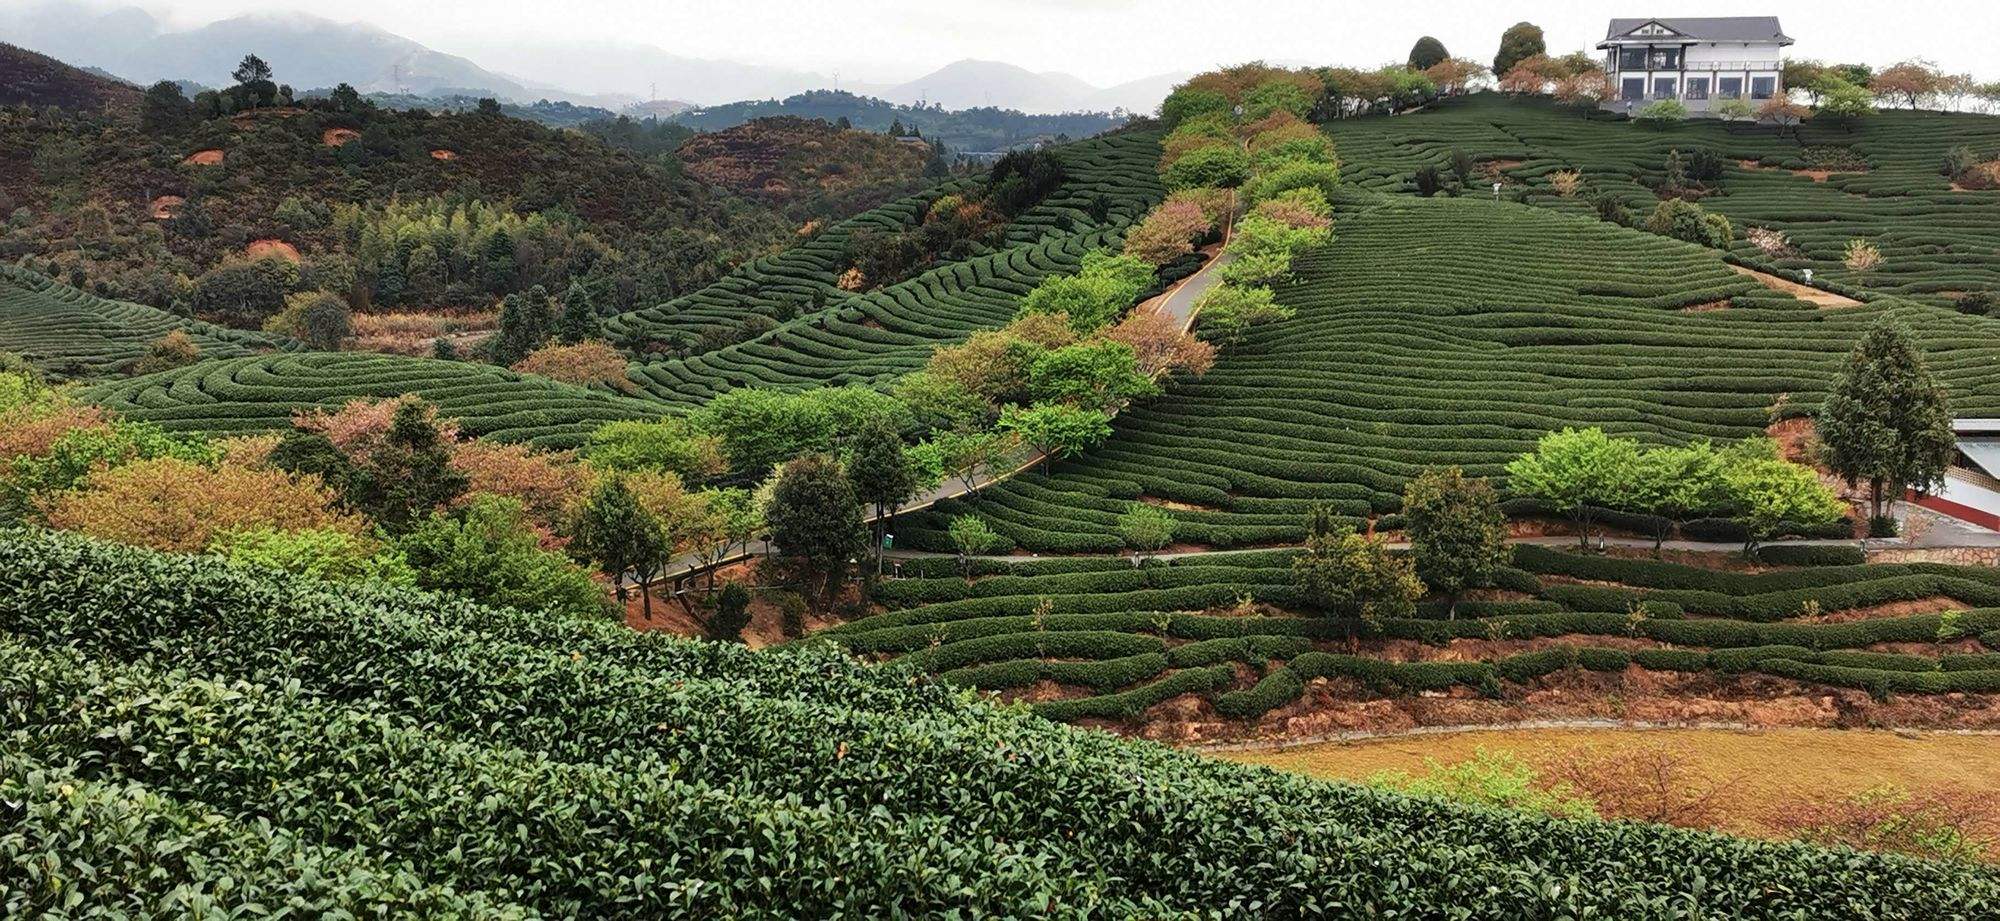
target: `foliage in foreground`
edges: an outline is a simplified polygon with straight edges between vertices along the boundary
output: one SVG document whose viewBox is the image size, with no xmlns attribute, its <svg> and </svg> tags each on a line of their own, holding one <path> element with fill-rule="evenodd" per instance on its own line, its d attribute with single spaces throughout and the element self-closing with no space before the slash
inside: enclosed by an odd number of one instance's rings
<svg viewBox="0 0 2000 921">
<path fill-rule="evenodd" d="M 963 912 L 991 916 L 1262 916 L 1387 911 L 1431 915 L 1450 905 L 1468 917 L 1974 918 L 2000 907 L 2000 877 L 1978 869 L 1649 827 L 1507 814 L 1238 767 L 1059 726 L 810 647 L 773 654 L 632 633 L 610 625 L 491 609 L 402 590 L 330 589 L 309 579 L 275 580 L 196 558 L 160 556 L 57 535 L 0 537 L 0 679 L 10 702 L 3 775 L 10 831 L 0 838 L 0 898 L 13 913 L 104 908 L 144 915 L 185 915 L 190 898 L 217 909 L 281 905 L 300 912 L 399 910 L 501 914 L 847 917 Z M 287 878 L 272 855 L 300 869 Z"/>
</svg>

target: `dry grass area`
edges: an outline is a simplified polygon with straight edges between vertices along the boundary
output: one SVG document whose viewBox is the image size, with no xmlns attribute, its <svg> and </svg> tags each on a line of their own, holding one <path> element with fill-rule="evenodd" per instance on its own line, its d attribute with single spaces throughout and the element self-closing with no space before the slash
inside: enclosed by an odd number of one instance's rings
<svg viewBox="0 0 2000 921">
<path fill-rule="evenodd" d="M 1466 760 L 1482 749 L 1509 752 L 1531 765 L 1548 766 L 1581 752 L 1609 755 L 1670 751 L 1688 775 L 1715 787 L 1721 828 L 1748 835 L 1769 835 L 1768 812 L 1806 793 L 1850 795 L 1889 783 L 1913 790 L 1984 791 L 2000 787 L 2000 736 L 1870 730 L 1785 728 L 1760 730 L 1694 729 L 1565 729 L 1472 731 L 1312 745 L 1278 751 L 1220 752 L 1217 757 L 1325 778 L 1359 780 L 1382 771 L 1425 772 L 1427 758 L 1446 765 Z"/>
<path fill-rule="evenodd" d="M 462 351 L 471 347 L 498 328 L 498 311 L 483 311 L 453 314 L 404 312 L 355 314 L 353 318 L 355 336 L 354 349 L 426 357 L 432 352 L 434 340 L 444 337 Z"/>
<path fill-rule="evenodd" d="M 1859 306 L 1860 302 L 1851 298 L 1808 286 L 1739 265 L 1731 265 L 1732 269 L 1757 281 L 1767 287 L 1790 295 L 1823 308 L 1837 308 Z"/>
</svg>

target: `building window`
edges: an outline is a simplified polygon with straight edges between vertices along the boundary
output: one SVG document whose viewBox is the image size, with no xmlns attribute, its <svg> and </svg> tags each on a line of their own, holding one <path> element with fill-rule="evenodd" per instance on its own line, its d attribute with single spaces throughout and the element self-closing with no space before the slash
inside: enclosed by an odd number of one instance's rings
<svg viewBox="0 0 2000 921">
<path fill-rule="evenodd" d="M 1718 79 L 1718 97 L 1722 99 L 1739 99 L 1742 95 L 1742 77 L 1723 77 Z"/>
<path fill-rule="evenodd" d="M 1630 102 L 1638 101 L 1643 98 L 1645 81 L 1643 77 L 1623 78 L 1621 88 L 1621 99 Z"/>
<path fill-rule="evenodd" d="M 1776 77 L 1753 77 L 1752 82 L 1752 98 L 1759 100 L 1771 99 L 1775 92 Z"/>
<path fill-rule="evenodd" d="M 1671 49 L 1653 49 L 1649 57 L 1650 69 L 1659 70 L 1668 70 L 1679 69 L 1681 51 L 1677 48 Z"/>
<path fill-rule="evenodd" d="M 1709 98 L 1709 78 L 1689 78 L 1686 84 L 1685 97 L 1690 100 L 1705 100 Z"/>
<path fill-rule="evenodd" d="M 1676 98 L 1677 79 L 1673 78 L 1658 78 L 1654 80 L 1653 99 L 1672 99 Z"/>
<path fill-rule="evenodd" d="M 1637 71 L 1647 69 L 1647 52 L 1646 48 L 1624 47 L 1619 50 L 1619 71 Z"/>
</svg>

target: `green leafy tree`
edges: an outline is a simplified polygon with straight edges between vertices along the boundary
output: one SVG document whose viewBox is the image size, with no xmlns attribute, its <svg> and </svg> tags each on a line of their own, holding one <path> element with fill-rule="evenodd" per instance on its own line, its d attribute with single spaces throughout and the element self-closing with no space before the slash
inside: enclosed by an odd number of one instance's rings
<svg viewBox="0 0 2000 921">
<path fill-rule="evenodd" d="M 590 290 L 579 281 L 573 281 L 564 295 L 562 308 L 556 323 L 555 334 L 564 344 L 574 344 L 601 337 L 602 333 L 596 306 Z"/>
<path fill-rule="evenodd" d="M 1922 352 L 1906 327 L 1885 316 L 1864 335 L 1848 356 L 1815 422 L 1826 466 L 1850 485 L 1865 481 L 1869 485 L 1871 518 L 1881 518 L 1885 494 L 1898 497 L 1907 489 L 1930 491 L 1940 487 L 1956 445 L 1947 391 L 1932 374 Z"/>
<path fill-rule="evenodd" d="M 1420 71 L 1428 69 L 1447 60 L 1450 55 L 1442 42 L 1431 36 L 1426 35 L 1420 38 L 1413 46 L 1408 56 L 1407 65 L 1411 69 Z"/>
<path fill-rule="evenodd" d="M 1238 343 L 1250 328 L 1289 318 L 1294 314 L 1291 308 L 1276 304 L 1273 290 L 1263 286 L 1220 284 L 1213 287 L 1196 302 L 1195 312 L 1200 328 L 1214 338 L 1231 345 Z"/>
<path fill-rule="evenodd" d="M 581 457 L 595 469 L 622 472 L 656 471 L 673 473 L 685 482 L 696 482 L 721 473 L 725 466 L 721 440 L 716 436 L 699 431 L 689 420 L 681 417 L 667 417 L 655 421 L 625 420 L 610 422 L 593 429 L 580 450 Z"/>
<path fill-rule="evenodd" d="M 1197 116 L 1212 114 L 1227 115 L 1233 111 L 1233 104 L 1227 95 L 1215 90 L 1184 85 L 1176 88 L 1161 102 L 1160 111 L 1162 125 L 1170 130 Z"/>
<path fill-rule="evenodd" d="M 1298 83 L 1281 79 L 1275 79 L 1262 82 L 1244 93 L 1242 101 L 1243 117 L 1250 121 L 1260 120 L 1280 111 L 1286 112 L 1296 117 L 1303 118 L 1309 114 L 1315 101 L 1314 95 Z"/>
<path fill-rule="evenodd" d="M 1729 460 L 1724 473 L 1738 520 L 1746 530 L 1745 556 L 1753 555 L 1758 543 L 1773 537 L 1787 524 L 1811 526 L 1828 524 L 1840 520 L 1846 507 L 1817 477 L 1810 468 L 1777 457 L 1775 444 L 1761 440 L 1771 446 L 1761 454 L 1744 451 Z"/>
<path fill-rule="evenodd" d="M 212 540 L 206 551 L 238 565 L 278 570 L 329 581 L 378 581 L 398 585 L 414 585 L 417 575 L 400 551 L 379 546 L 367 538 L 336 530 L 318 529 L 282 530 L 261 528 L 220 533 Z"/>
<path fill-rule="evenodd" d="M 1857 121 L 1877 113 L 1872 98 L 1865 88 L 1838 79 L 1828 78 L 1818 83 L 1819 100 L 1815 108 L 1814 116 L 1816 121 L 1823 120 L 1852 127 Z"/>
<path fill-rule="evenodd" d="M 1029 370 L 1029 391 L 1034 401 L 1059 403 L 1113 412 L 1139 397 L 1155 395 L 1160 392 L 1159 384 L 1139 369 L 1135 350 L 1125 343 L 1106 340 L 1092 340 L 1048 351 L 1034 361 Z"/>
<path fill-rule="evenodd" d="M 1526 21 L 1517 23 L 1503 32 L 1492 70 L 1494 75 L 1505 75 L 1521 62 L 1529 58 L 1546 54 L 1546 46 L 1543 29 Z"/>
<path fill-rule="evenodd" d="M 407 558 L 419 587 L 468 597 L 485 604 L 576 616 L 604 616 L 606 606 L 603 592 L 587 572 L 557 553 L 543 550 L 521 503 L 516 499 L 481 494 L 455 513 L 432 515 L 395 542 L 395 548 Z"/>
<path fill-rule="evenodd" d="M 1618 507 L 1628 500 L 1637 473 L 1639 450 L 1635 441 L 1607 436 L 1599 427 L 1580 429 L 1567 428 L 1541 436 L 1535 449 L 1506 465 L 1511 490 L 1540 500 L 1577 523 L 1580 546 L 1587 546 L 1596 507 Z"/>
<path fill-rule="evenodd" d="M 382 444 L 358 465 L 348 492 L 350 504 L 365 512 L 390 533 L 399 533 L 423 520 L 425 516 L 457 499 L 468 488 L 468 477 L 452 466 L 450 448 L 435 418 L 433 406 L 414 398 L 399 402 Z"/>
<path fill-rule="evenodd" d="M 1464 590 L 1489 584 L 1495 571 L 1511 559 L 1505 519 L 1492 486 L 1484 479 L 1466 477 L 1459 467 L 1427 468 L 1404 487 L 1403 508 L 1415 571 L 1425 586 L 1446 596 L 1449 616 L 1455 619 L 1456 603 Z"/>
<path fill-rule="evenodd" d="M 568 527 L 570 541 L 566 549 L 575 560 L 593 565 L 610 580 L 621 608 L 627 597 L 626 580 L 628 574 L 645 572 L 654 568 L 667 553 L 667 540 L 659 521 L 639 504 L 622 479 L 614 476 L 602 480 L 573 516 Z M 642 598 L 645 617 L 651 619 L 650 596 Z"/>
<path fill-rule="evenodd" d="M 918 487 L 917 473 L 905 451 L 901 436 L 888 426 L 879 424 L 862 430 L 852 443 L 845 469 L 857 500 L 874 506 L 872 547 L 878 577 L 882 572 L 884 553 L 884 536 L 897 507 L 914 495 Z"/>
<path fill-rule="evenodd" d="M 1728 507 L 1732 498 L 1723 477 L 1725 457 L 1707 440 L 1698 440 L 1683 446 L 1658 446 L 1645 449 L 1639 456 L 1632 490 L 1627 501 L 1633 510 L 1656 516 L 1655 549 L 1658 553 L 1674 522 L 1696 514 L 1718 511 Z"/>
<path fill-rule="evenodd" d="M 1144 555 L 1158 551 L 1171 543 L 1176 532 L 1176 522 L 1170 512 L 1152 505 L 1136 501 L 1129 504 L 1126 509 L 1117 519 L 1117 530 L 1125 544 L 1136 552 L 1138 559 L 1143 559 Z"/>
<path fill-rule="evenodd" d="M 1052 461 L 1076 456 L 1104 441 L 1111 433 L 1110 421 L 1102 411 L 1058 404 L 1037 404 L 1030 407 L 1010 407 L 1002 416 L 998 424 L 999 430 L 1013 434 L 1042 455 L 1042 472 L 1046 474 Z"/>
<path fill-rule="evenodd" d="M 178 132 L 189 126 L 195 119 L 193 107 L 185 97 L 179 84 L 169 80 L 161 80 L 148 87 L 141 101 L 140 120 L 142 130 L 155 134 Z"/>
<path fill-rule="evenodd" d="M 798 582 L 799 592 L 814 611 L 825 612 L 840 593 L 851 558 L 860 552 L 867 533 L 861 519 L 861 505 L 839 463 L 826 454 L 813 454 L 790 461 L 779 472 L 766 512 L 771 540 L 787 573 Z"/>
<path fill-rule="evenodd" d="M 1683 102 L 1673 99 L 1660 99 L 1646 105 L 1633 115 L 1634 120 L 1649 127 L 1662 128 L 1685 122 L 1689 116 L 1689 111 Z"/>
<path fill-rule="evenodd" d="M 1697 204 L 1681 199 L 1675 198 L 1661 201 L 1643 225 L 1648 231 L 1699 245 L 1725 250 L 1734 238 L 1733 227 L 1726 216 L 1708 211 Z"/>
<path fill-rule="evenodd" d="M 716 596 L 714 610 L 703 620 L 704 633 L 709 639 L 724 642 L 742 642 L 742 632 L 751 622 L 749 607 L 753 594 L 740 582 L 727 582 Z"/>
<path fill-rule="evenodd" d="M 1154 270 L 1152 266 L 1133 256 L 1096 251 L 1085 256 L 1077 273 L 1050 277 L 1044 280 L 1024 297 L 1017 316 L 1064 313 L 1078 333 L 1087 334 L 1110 324 L 1134 303 L 1137 296 L 1153 279 Z"/>
<path fill-rule="evenodd" d="M 1293 579 L 1303 598 L 1314 606 L 1333 613 L 1378 622 L 1383 618 L 1410 616 L 1425 589 L 1408 557 L 1391 553 L 1383 537 L 1359 535 L 1349 526 L 1334 523 L 1324 509 L 1314 511 L 1303 552 L 1293 560 Z"/>
<path fill-rule="evenodd" d="M 232 78 L 239 84 L 247 84 L 259 81 L 270 81 L 273 77 L 273 69 L 256 54 L 247 54 L 232 73 Z"/>
<path fill-rule="evenodd" d="M 971 557 L 999 552 L 1013 546 L 1013 542 L 992 530 L 985 520 L 975 515 L 959 515 L 950 520 L 947 530 L 948 537 L 957 553 L 962 577 L 971 578 Z"/>
<path fill-rule="evenodd" d="M 1173 161 L 1161 178 L 1170 191 L 1202 188 L 1231 188 L 1242 184 L 1250 175 L 1249 155 L 1241 146 L 1233 142 L 1218 142 L 1189 151 Z"/>
</svg>

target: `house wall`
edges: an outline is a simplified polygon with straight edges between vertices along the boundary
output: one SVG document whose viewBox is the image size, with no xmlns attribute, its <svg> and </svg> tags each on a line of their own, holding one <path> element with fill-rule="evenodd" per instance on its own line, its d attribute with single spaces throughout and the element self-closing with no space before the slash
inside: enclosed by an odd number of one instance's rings
<svg viewBox="0 0 2000 921">
<path fill-rule="evenodd" d="M 1672 70 L 1622 71 L 1617 68 L 1617 48 L 1607 49 L 1605 61 L 1613 92 L 1605 107 L 1617 111 L 1633 111 L 1654 100 L 1657 79 L 1668 77 L 1675 79 L 1676 97 L 1694 114 L 1705 114 L 1721 101 L 1720 78 L 1729 77 L 1742 79 L 1742 99 L 1754 106 L 1762 102 L 1752 99 L 1753 81 L 1759 77 L 1772 77 L 1777 94 L 1783 92 L 1781 74 L 1782 46 L 1774 42 L 1704 42 L 1686 43 L 1665 39 L 1652 43 L 1658 47 L 1682 47 L 1682 67 Z M 1629 104 L 1621 96 L 1624 79 L 1638 77 L 1645 79 L 1645 96 L 1637 102 Z M 1707 99 L 1687 98 L 1687 81 L 1690 77 L 1709 80 Z"/>
</svg>

